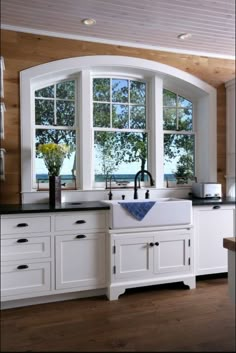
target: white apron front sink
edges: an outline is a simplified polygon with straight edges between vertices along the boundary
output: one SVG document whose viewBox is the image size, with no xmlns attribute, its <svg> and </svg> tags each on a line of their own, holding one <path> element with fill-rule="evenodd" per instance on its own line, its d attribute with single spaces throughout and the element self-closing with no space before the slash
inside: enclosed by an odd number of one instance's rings
<svg viewBox="0 0 236 353">
<path fill-rule="evenodd" d="M 192 201 L 183 199 L 171 198 L 162 198 L 158 199 L 149 199 L 121 200 L 110 200 L 102 201 L 110 205 L 109 216 L 109 228 L 112 229 L 129 228 L 148 227 L 165 226 L 184 225 L 188 225 L 192 224 Z M 123 203 L 135 203 L 137 202 L 141 203 L 148 202 L 156 202 L 153 206 L 144 217 L 142 220 L 138 220 L 125 209 L 120 205 Z"/>
</svg>

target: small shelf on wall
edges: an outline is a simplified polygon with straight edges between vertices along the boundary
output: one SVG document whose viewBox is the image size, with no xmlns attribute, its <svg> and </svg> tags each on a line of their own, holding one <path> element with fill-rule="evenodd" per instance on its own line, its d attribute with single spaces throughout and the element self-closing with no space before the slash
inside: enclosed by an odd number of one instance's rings
<svg viewBox="0 0 236 353">
<path fill-rule="evenodd" d="M 6 110 L 5 105 L 5 103 L 3 102 L 1 102 L 1 106 L 0 121 L 0 139 L 4 139 L 4 114 Z"/>
<path fill-rule="evenodd" d="M 4 181 L 5 179 L 5 156 L 6 150 L 4 148 L 0 148 L 0 181 Z"/>
<path fill-rule="evenodd" d="M 1 75 L 1 86 L 0 91 L 1 89 L 0 95 L 2 99 L 4 96 L 4 81 L 3 79 L 5 67 L 4 60 L 4 59 L 1 55 L 0 60 L 0 67 L 1 73 L 0 71 Z"/>
</svg>

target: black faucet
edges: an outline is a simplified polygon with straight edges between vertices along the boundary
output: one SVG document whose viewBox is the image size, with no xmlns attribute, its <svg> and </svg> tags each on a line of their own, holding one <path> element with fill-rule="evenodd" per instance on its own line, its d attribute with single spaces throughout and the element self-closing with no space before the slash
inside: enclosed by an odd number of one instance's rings
<svg viewBox="0 0 236 353">
<path fill-rule="evenodd" d="M 154 186 L 154 182 L 151 174 L 148 170 L 141 170 L 137 172 L 134 179 L 134 199 L 138 199 L 137 184 L 137 180 L 139 175 L 143 173 L 148 174 L 150 179 L 150 185 L 153 186 Z"/>
</svg>

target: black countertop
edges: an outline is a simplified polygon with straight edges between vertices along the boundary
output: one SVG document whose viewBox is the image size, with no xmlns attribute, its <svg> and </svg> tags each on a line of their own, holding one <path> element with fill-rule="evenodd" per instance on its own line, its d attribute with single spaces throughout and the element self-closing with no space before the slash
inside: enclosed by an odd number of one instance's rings
<svg viewBox="0 0 236 353">
<path fill-rule="evenodd" d="M 0 214 L 14 214 L 27 213 L 56 212 L 79 211 L 102 210 L 106 210 L 110 209 L 110 205 L 102 201 L 82 201 L 80 202 L 74 202 L 62 203 L 61 206 L 54 208 L 49 206 L 49 204 L 36 203 L 30 204 L 14 205 L 8 204 L 4 205 L 0 205 Z M 227 198 L 226 197 L 219 199 L 205 199 L 189 198 L 192 202 L 192 206 L 228 205 L 235 205 L 236 201 L 235 198 Z"/>
<path fill-rule="evenodd" d="M 106 210 L 110 208 L 109 205 L 101 201 L 82 201 L 80 202 L 74 202 L 62 203 L 61 206 L 57 207 L 50 207 L 49 204 L 35 203 L 31 204 L 13 205 L 8 204 L 4 205 L 0 205 L 0 214 L 16 214 L 23 213 L 50 212 L 79 211 L 102 210 Z"/>
<path fill-rule="evenodd" d="M 189 198 L 190 201 L 191 199 L 193 207 L 194 206 L 199 206 L 224 205 L 234 205 L 236 204 L 236 200 L 235 198 L 227 197 L 226 197 L 219 198 L 205 199 L 197 198 Z"/>
</svg>

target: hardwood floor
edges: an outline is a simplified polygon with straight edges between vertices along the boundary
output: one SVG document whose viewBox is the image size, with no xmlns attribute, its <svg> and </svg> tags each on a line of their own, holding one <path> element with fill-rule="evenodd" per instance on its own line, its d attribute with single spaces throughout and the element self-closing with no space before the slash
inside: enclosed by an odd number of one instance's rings
<svg viewBox="0 0 236 353">
<path fill-rule="evenodd" d="M 139 352 L 165 352 L 235 352 L 235 309 L 228 298 L 227 277 L 208 276 L 197 279 L 197 289 L 189 290 L 182 283 L 176 284 L 162 285 L 129 290 L 116 301 L 109 302 L 104 296 L 70 301 L 53 303 L 13 309 L 3 310 L 1 314 L 1 352 Z"/>
</svg>

